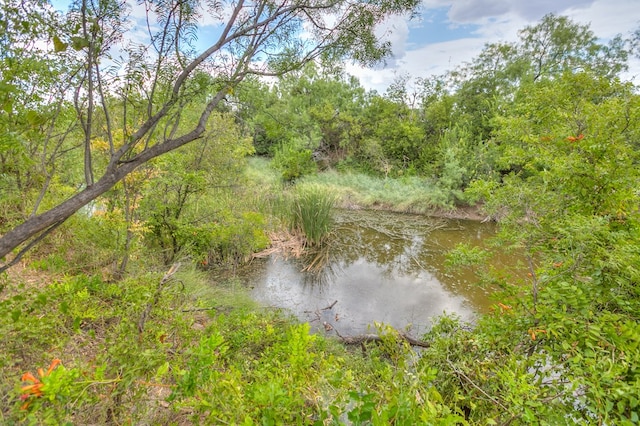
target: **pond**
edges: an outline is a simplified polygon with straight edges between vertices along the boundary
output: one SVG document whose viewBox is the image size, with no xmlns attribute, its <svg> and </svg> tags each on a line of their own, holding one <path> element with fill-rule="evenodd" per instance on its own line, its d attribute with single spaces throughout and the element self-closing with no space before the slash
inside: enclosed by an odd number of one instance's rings
<svg viewBox="0 0 640 426">
<path fill-rule="evenodd" d="M 313 271 L 304 271 L 311 259 L 287 259 L 274 255 L 266 259 L 257 259 L 252 262 L 251 272 L 241 278 L 250 286 L 253 297 L 264 305 L 286 309 L 303 321 L 308 321 L 315 330 L 334 329 L 344 336 L 371 332 L 374 322 L 381 322 L 418 336 L 427 331 L 434 318 L 445 313 L 458 315 L 462 320 L 472 322 L 478 313 L 486 312 L 493 302 L 489 298 L 491 290 L 477 284 L 478 280 L 472 270 L 450 271 L 444 266 L 445 253 L 459 243 L 482 246 L 495 232 L 495 224 L 470 221 L 436 219 L 418 215 L 397 214 L 379 211 L 340 211 L 336 212 L 335 234 L 323 256 L 322 264 Z"/>
</svg>

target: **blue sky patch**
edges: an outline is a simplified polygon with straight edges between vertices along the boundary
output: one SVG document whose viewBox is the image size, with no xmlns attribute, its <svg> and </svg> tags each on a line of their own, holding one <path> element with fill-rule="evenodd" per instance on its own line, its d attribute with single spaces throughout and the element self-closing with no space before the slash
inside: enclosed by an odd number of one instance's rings
<svg viewBox="0 0 640 426">
<path fill-rule="evenodd" d="M 409 24 L 410 31 L 407 41 L 408 46 L 422 46 L 422 45 L 449 41 L 464 38 L 472 38 L 477 37 L 474 33 L 479 27 L 479 25 L 465 24 L 463 25 L 450 22 L 448 15 L 449 8 L 439 8 L 435 9 L 428 9 L 424 11 L 420 20 Z"/>
</svg>

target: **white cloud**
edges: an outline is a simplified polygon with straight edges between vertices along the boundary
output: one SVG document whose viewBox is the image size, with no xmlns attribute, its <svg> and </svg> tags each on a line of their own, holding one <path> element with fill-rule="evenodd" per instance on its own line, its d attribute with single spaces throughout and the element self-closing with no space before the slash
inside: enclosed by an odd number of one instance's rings
<svg viewBox="0 0 640 426">
<path fill-rule="evenodd" d="M 391 39 L 393 47 L 394 57 L 384 69 L 371 70 L 351 65 L 346 70 L 360 79 L 364 87 L 383 92 L 398 73 L 408 73 L 414 77 L 426 77 L 440 74 L 472 59 L 480 53 L 486 43 L 501 42 L 515 42 L 518 37 L 518 31 L 529 25 L 536 25 L 541 17 L 549 13 L 567 16 L 577 23 L 588 24 L 595 35 L 605 41 L 620 33 L 625 37 L 640 26 L 640 8 L 637 0 L 459 0 L 424 0 L 425 16 L 433 9 L 447 9 L 448 24 L 452 30 L 458 28 L 463 24 L 472 24 L 474 30 L 455 40 L 427 44 L 416 42 L 406 43 L 411 34 L 403 31 L 409 31 L 416 25 L 408 22 L 403 26 L 396 20 L 392 21 L 394 26 L 403 29 Z M 624 78 L 640 79 L 640 60 L 633 58 L 630 61 L 630 71 Z M 425 18 L 419 25 L 436 25 Z"/>
<path fill-rule="evenodd" d="M 409 19 L 405 16 L 392 16 L 376 27 L 376 35 L 381 38 L 390 42 L 393 56 L 391 61 L 395 62 L 396 60 L 405 56 L 406 52 L 407 41 L 409 33 Z"/>
<path fill-rule="evenodd" d="M 487 0 L 481 0 L 477 1 L 471 0 L 465 0 L 453 2 L 448 15 L 451 21 L 455 23 L 476 23 L 483 18 L 502 15 L 508 12 L 509 8 L 507 2 L 503 1 Z"/>
<path fill-rule="evenodd" d="M 621 32 L 625 37 L 628 32 L 640 27 L 640 3 L 634 0 L 601 0 L 595 2 L 588 8 L 571 8 L 567 10 L 565 14 L 576 21 L 585 24 L 590 24 L 590 28 L 594 32 L 596 36 L 606 39 L 613 37 Z"/>
<path fill-rule="evenodd" d="M 526 20 L 531 21 L 535 21 L 539 19 L 547 13 L 554 13 L 559 14 L 566 10 L 571 8 L 575 9 L 580 8 L 587 7 L 596 1 L 594 0 L 502 0 L 425 0 L 424 4 L 426 8 L 449 8 L 448 17 L 452 23 L 461 24 L 478 23 L 482 23 L 485 18 L 490 18 L 508 14 L 512 14 L 517 15 Z"/>
<path fill-rule="evenodd" d="M 430 44 L 416 49 L 408 50 L 404 56 L 396 61 L 396 67 L 388 67 L 381 70 L 374 70 L 352 65 L 347 66 L 347 72 L 359 78 L 363 86 L 368 89 L 375 89 L 382 94 L 398 73 L 407 73 L 413 77 L 426 77 L 432 75 L 440 75 L 471 59 L 482 51 L 485 42 L 479 38 L 465 38 L 451 41 Z"/>
<path fill-rule="evenodd" d="M 346 65 L 345 70 L 349 74 L 358 78 L 362 86 L 370 90 L 376 90 L 382 94 L 393 80 L 396 72 L 392 68 L 378 69 L 365 68 L 361 66 L 350 63 Z"/>
<path fill-rule="evenodd" d="M 136 19 L 142 19 L 142 20 L 146 19 L 146 7 L 144 3 L 134 2 L 127 2 L 127 5 L 130 9 L 130 18 Z"/>
</svg>

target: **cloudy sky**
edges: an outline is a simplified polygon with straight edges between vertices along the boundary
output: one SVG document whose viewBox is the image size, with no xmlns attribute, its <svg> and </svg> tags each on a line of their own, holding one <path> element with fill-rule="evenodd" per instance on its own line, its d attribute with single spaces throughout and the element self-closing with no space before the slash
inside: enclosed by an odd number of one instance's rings
<svg viewBox="0 0 640 426">
<path fill-rule="evenodd" d="M 567 16 L 577 23 L 588 24 L 596 36 L 604 42 L 618 34 L 627 36 L 640 27 L 640 0 L 423 0 L 423 13 L 418 20 L 410 21 L 400 18 L 387 22 L 381 32 L 386 33 L 393 46 L 394 56 L 383 69 L 365 69 L 353 66 L 348 67 L 349 73 L 357 76 L 366 88 L 384 91 L 396 75 L 408 74 L 414 77 L 424 77 L 442 73 L 476 57 L 486 43 L 517 40 L 519 30 L 529 25 L 534 25 L 547 13 Z M 640 60 L 634 59 L 629 72 L 624 78 L 640 83 Z"/>
<path fill-rule="evenodd" d="M 401 17 L 390 19 L 379 28 L 380 35 L 392 42 L 393 57 L 388 60 L 386 66 L 370 70 L 347 64 L 347 72 L 358 77 L 365 88 L 377 90 L 382 93 L 397 76 L 425 77 L 441 74 L 464 62 L 472 60 L 482 49 L 486 43 L 516 41 L 518 31 L 529 25 L 535 25 L 547 13 L 567 16 L 576 22 L 589 25 L 596 36 L 605 42 L 619 33 L 626 37 L 640 27 L 640 0 L 423 0 L 422 12 L 419 18 L 410 21 Z M 133 38 L 147 38 L 144 7 L 134 0 L 130 0 L 133 27 L 129 35 Z M 217 21 L 205 16 L 201 23 L 198 44 L 203 44 L 221 30 L 213 25 Z M 630 71 L 624 77 L 640 85 L 640 60 L 634 58 L 630 64 Z M 71 0 L 52 0 L 54 7 L 60 10 L 66 10 Z"/>
</svg>

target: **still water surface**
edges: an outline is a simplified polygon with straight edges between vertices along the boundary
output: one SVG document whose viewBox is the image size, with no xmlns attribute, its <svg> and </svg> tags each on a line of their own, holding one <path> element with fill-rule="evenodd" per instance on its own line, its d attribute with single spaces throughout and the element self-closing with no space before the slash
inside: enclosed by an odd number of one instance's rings
<svg viewBox="0 0 640 426">
<path fill-rule="evenodd" d="M 482 246 L 495 232 L 495 224 L 458 220 L 442 220 L 421 216 L 375 211 L 337 211 L 335 237 L 332 241 L 323 267 L 317 272 L 302 272 L 310 259 L 284 259 L 278 256 L 254 260 L 252 272 L 244 277 L 252 289 L 253 298 L 266 305 L 287 309 L 303 321 L 309 321 L 314 329 L 322 329 L 325 322 L 344 335 L 367 333 L 374 322 L 382 322 L 403 330 L 409 328 L 411 333 L 418 336 L 427 331 L 434 318 L 445 313 L 457 315 L 466 321 L 472 321 L 478 313 L 486 311 L 492 302 L 489 297 L 491 290 L 478 285 L 473 270 L 451 271 L 444 266 L 445 253 L 459 243 Z M 331 309 L 324 309 L 335 302 Z"/>
</svg>

